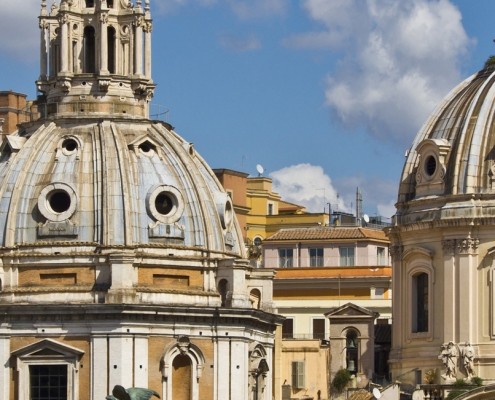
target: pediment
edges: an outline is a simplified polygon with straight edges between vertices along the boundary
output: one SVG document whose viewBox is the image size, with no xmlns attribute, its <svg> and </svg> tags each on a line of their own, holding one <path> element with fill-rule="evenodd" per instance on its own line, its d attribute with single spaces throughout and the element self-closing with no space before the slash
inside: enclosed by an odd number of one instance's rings
<svg viewBox="0 0 495 400">
<path fill-rule="evenodd" d="M 348 303 L 344 305 L 330 310 L 329 312 L 325 313 L 326 317 L 331 319 L 334 318 L 338 318 L 338 319 L 350 317 L 356 318 L 373 318 L 373 319 L 378 317 L 378 313 L 352 303 Z"/>
<path fill-rule="evenodd" d="M 74 347 L 49 339 L 45 339 L 29 345 L 12 352 L 12 356 L 19 357 L 52 357 L 56 356 L 61 357 L 74 357 L 83 355 L 84 351 Z"/>
</svg>

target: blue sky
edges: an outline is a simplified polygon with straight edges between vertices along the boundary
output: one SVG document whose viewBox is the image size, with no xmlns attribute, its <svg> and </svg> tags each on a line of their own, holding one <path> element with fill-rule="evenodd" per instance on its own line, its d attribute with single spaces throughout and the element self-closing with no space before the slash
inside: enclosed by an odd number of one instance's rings
<svg viewBox="0 0 495 400">
<path fill-rule="evenodd" d="M 154 20 L 153 39 L 153 77 L 158 86 L 153 101 L 154 107 L 169 110 L 164 119 L 171 123 L 179 134 L 191 142 L 213 168 L 228 168 L 256 175 L 256 164 L 264 165 L 265 175 L 273 178 L 275 188 L 285 199 L 306 205 L 310 211 L 321 212 L 329 202 L 335 210 L 354 211 L 356 187 L 363 193 L 363 210 L 370 215 L 392 216 L 405 153 L 416 133 L 436 104 L 460 81 L 479 70 L 490 55 L 495 54 L 493 19 L 495 14 L 495 0 L 150 0 Z M 35 96 L 34 82 L 38 75 L 38 16 L 41 0 L 24 0 L 9 2 L 2 0 L 0 4 L 0 90 L 13 90 Z"/>
</svg>

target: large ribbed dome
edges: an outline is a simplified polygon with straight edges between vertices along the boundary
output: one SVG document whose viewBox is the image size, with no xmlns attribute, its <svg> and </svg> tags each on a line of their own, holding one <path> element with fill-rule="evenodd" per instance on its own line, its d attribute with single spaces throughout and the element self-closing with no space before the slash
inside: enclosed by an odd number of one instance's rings
<svg viewBox="0 0 495 400">
<path fill-rule="evenodd" d="M 480 193 L 495 193 L 495 153 L 494 149 L 495 143 L 494 118 L 495 108 L 495 69 L 489 65 L 485 69 L 467 79 L 455 88 L 441 103 L 417 135 L 408 154 L 402 176 L 399 197 L 399 205 L 410 200 L 442 195 L 458 195 Z"/>
<path fill-rule="evenodd" d="M 453 383 L 458 379 L 470 380 L 475 373 L 486 382 L 495 382 L 492 362 L 494 351 L 495 313 L 495 129 L 495 69 L 489 61 L 483 70 L 467 79 L 449 93 L 419 132 L 408 153 L 401 180 L 396 214 L 388 231 L 391 242 L 394 296 L 393 311 L 394 320 L 393 345 L 389 360 L 393 375 L 412 385 L 419 385 L 428 372 L 434 371 L 437 377 L 435 383 Z M 450 355 L 466 353 L 472 344 L 476 349 L 476 372 L 462 365 L 462 358 L 444 362 Z"/>
<path fill-rule="evenodd" d="M 80 118 L 57 118 L 25 126 L 3 145 L 0 163 L 0 194 L 1 200 L 0 225 L 6 228 L 0 232 L 0 244 L 7 247 L 38 242 L 71 241 L 94 243 L 104 246 L 145 245 L 179 245 L 220 252 L 232 252 L 242 255 L 242 237 L 234 222 L 231 200 L 220 186 L 211 170 L 190 144 L 173 132 L 168 124 L 146 120 L 101 119 Z"/>
<path fill-rule="evenodd" d="M 151 77 L 151 0 L 59 0 L 49 7 L 46 0 L 41 0 L 40 29 L 40 75 L 36 82 L 38 90 L 37 113 L 14 133 L 3 137 L 0 154 L 0 398 L 102 399 L 130 387 L 150 388 L 163 399 L 267 399 L 272 397 L 275 330 L 283 318 L 273 314 L 273 271 L 253 268 L 246 256 L 241 230 L 234 215 L 232 201 L 209 166 L 167 122 L 149 120 L 149 106 L 156 87 Z"/>
</svg>

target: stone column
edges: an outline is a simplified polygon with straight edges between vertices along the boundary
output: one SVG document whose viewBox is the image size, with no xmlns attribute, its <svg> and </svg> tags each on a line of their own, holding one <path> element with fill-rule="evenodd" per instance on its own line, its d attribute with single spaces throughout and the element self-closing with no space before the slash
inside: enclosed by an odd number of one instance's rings
<svg viewBox="0 0 495 400">
<path fill-rule="evenodd" d="M 457 249 L 459 254 L 458 283 L 458 295 L 456 299 L 458 303 L 458 324 L 459 328 L 457 341 L 466 341 L 475 342 L 478 336 L 478 286 L 477 279 L 478 251 L 479 239 L 469 237 L 458 241 Z"/>
<path fill-rule="evenodd" d="M 108 17 L 108 13 L 103 11 L 100 15 L 100 68 L 99 75 L 105 75 L 109 74 L 108 67 L 108 33 L 107 29 Z"/>
<path fill-rule="evenodd" d="M 0 398 L 5 399 L 10 399 L 10 372 L 11 368 L 10 359 L 10 337 L 6 331 L 7 334 L 1 334 L 0 337 Z"/>
<path fill-rule="evenodd" d="M 46 33 L 48 25 L 47 21 L 43 20 L 40 20 L 40 25 L 39 23 L 40 31 L 40 80 L 46 80 L 48 72 L 48 50 Z"/>
<path fill-rule="evenodd" d="M 68 31 L 69 16 L 65 13 L 63 13 L 60 17 L 59 22 L 60 22 L 61 34 L 60 40 L 61 44 L 60 58 L 61 64 L 61 71 L 59 72 L 66 73 L 70 72 L 68 68 L 69 66 L 68 60 L 69 54 Z"/>
<path fill-rule="evenodd" d="M 144 41 L 144 55 L 145 71 L 144 71 L 146 79 L 151 79 L 151 53 L 152 55 L 151 46 L 151 40 L 152 22 L 150 21 L 146 21 L 144 25 L 144 30 L 145 34 Z"/>
<path fill-rule="evenodd" d="M 139 76 L 143 76 L 143 33 L 144 17 L 140 16 L 136 21 L 135 26 L 135 36 L 134 41 L 135 39 L 134 58 L 134 74 Z"/>
<path fill-rule="evenodd" d="M 442 241 L 443 257 L 443 272 L 444 276 L 443 283 L 443 299 L 444 303 L 443 322 L 443 336 L 444 340 L 453 340 L 456 334 L 456 298 L 458 294 L 456 290 L 457 265 L 456 250 L 456 239 L 448 239 Z M 433 299 L 433 293 L 431 293 L 429 298 Z M 437 304 L 434 308 L 439 309 Z"/>
</svg>

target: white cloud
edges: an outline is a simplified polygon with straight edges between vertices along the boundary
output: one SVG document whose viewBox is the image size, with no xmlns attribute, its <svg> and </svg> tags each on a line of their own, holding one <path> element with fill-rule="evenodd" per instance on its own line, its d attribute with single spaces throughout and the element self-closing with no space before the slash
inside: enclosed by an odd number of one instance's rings
<svg viewBox="0 0 495 400">
<path fill-rule="evenodd" d="M 448 0 L 429 1 L 425 0 L 304 0 L 304 6 L 309 16 L 321 26 L 320 30 L 290 37 L 286 42 L 287 46 L 313 48 L 326 48 L 334 52 L 338 51 L 341 57 L 336 70 L 327 80 L 326 102 L 341 123 L 349 127 L 367 127 L 373 135 L 382 139 L 391 140 L 406 146 L 410 144 L 412 138 L 433 108 L 450 89 L 460 81 L 459 64 L 462 56 L 466 54 L 469 39 L 463 28 L 459 10 Z"/>
<path fill-rule="evenodd" d="M 246 52 L 256 50 L 261 48 L 261 43 L 257 36 L 253 34 L 245 37 L 234 36 L 225 34 L 220 36 L 219 39 L 221 46 L 231 51 L 242 52 Z"/>
<path fill-rule="evenodd" d="M 180 9 L 181 7 L 194 5 L 205 6 L 210 6 L 225 3 L 237 17 L 243 19 L 248 19 L 273 16 L 283 14 L 287 8 L 289 0 L 227 0 L 223 1 L 215 0 L 158 0 L 154 2 L 153 7 L 158 13 L 173 13 Z"/>
<path fill-rule="evenodd" d="M 169 14 L 173 13 L 177 11 L 182 7 L 192 5 L 207 6 L 211 6 L 217 3 L 217 0 L 156 0 L 151 4 L 152 7 L 152 11 L 161 14 Z"/>
<path fill-rule="evenodd" d="M 228 3 L 233 11 L 239 18 L 246 19 L 263 17 L 277 15 L 284 13 L 290 0 L 228 0 Z"/>
<path fill-rule="evenodd" d="M 2 22 L 0 25 L 0 53 L 2 53 L 2 57 L 13 57 L 17 59 L 28 60 L 32 61 L 38 59 L 39 37 L 39 31 L 37 18 L 40 12 L 41 8 L 39 0 L 24 0 L 16 2 L 4 1 L 0 1 L 0 15 L 2 15 Z"/>
<path fill-rule="evenodd" d="M 283 200 L 305 206 L 309 212 L 319 212 L 328 211 L 327 203 L 332 204 L 332 209 L 347 212 L 352 211 L 347 207 L 334 186 L 330 177 L 326 175 L 322 167 L 309 164 L 299 164 L 280 169 L 269 174 L 273 181 L 273 190 L 281 195 Z"/>
</svg>

